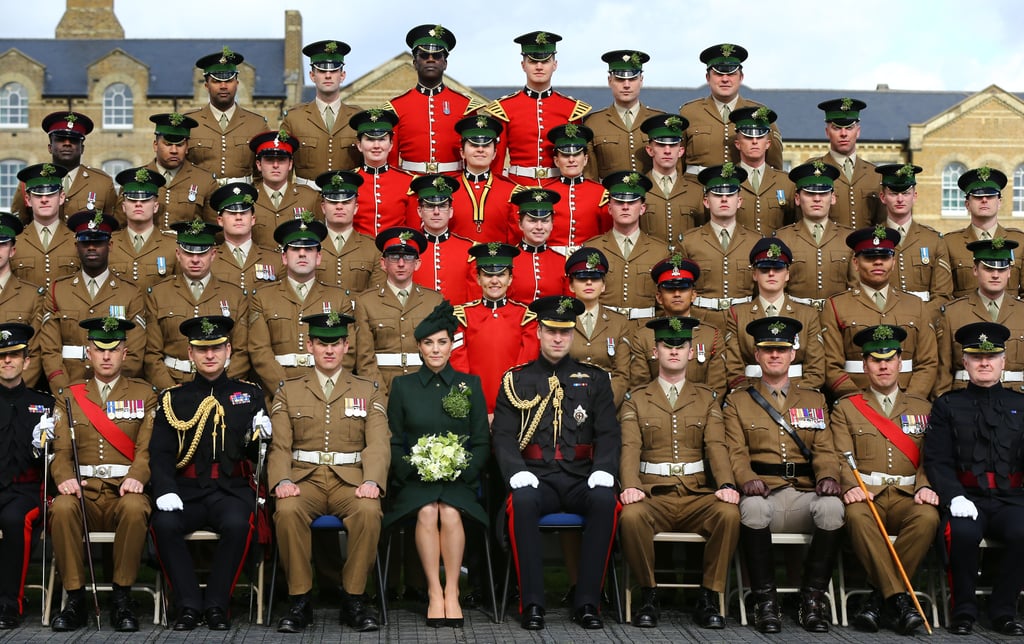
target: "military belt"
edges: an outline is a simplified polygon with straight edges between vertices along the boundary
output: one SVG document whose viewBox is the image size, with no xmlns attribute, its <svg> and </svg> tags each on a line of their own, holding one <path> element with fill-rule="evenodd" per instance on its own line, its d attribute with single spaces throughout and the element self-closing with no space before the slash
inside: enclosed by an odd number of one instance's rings
<svg viewBox="0 0 1024 644">
<path fill-rule="evenodd" d="M 389 366 L 393 367 L 398 366 L 402 367 L 411 366 L 418 366 L 422 365 L 422 359 L 418 353 L 377 353 L 376 358 L 378 366 Z"/>
<path fill-rule="evenodd" d="M 663 476 L 679 476 L 697 474 L 705 471 L 704 462 L 699 461 L 688 463 L 653 463 L 640 461 L 640 472 L 643 474 L 651 474 Z"/>
<path fill-rule="evenodd" d="M 87 359 L 85 346 L 71 345 L 66 345 L 62 347 L 62 358 L 67 359 L 87 360 Z"/>
<path fill-rule="evenodd" d="M 559 254 L 567 257 L 573 252 L 580 247 L 576 246 L 566 245 L 568 246 L 548 246 L 549 249 L 554 251 Z"/>
<path fill-rule="evenodd" d="M 240 177 L 230 177 L 220 178 L 216 179 L 219 186 L 223 186 L 229 183 L 233 183 L 240 182 L 250 184 L 252 184 L 252 176 L 250 175 Z"/>
<path fill-rule="evenodd" d="M 861 474 L 861 478 L 866 485 L 873 485 L 880 486 L 884 485 L 893 486 L 910 486 L 916 483 L 916 475 L 904 476 L 896 476 L 885 473 L 875 472 L 868 474 Z"/>
<path fill-rule="evenodd" d="M 792 462 L 772 463 L 756 462 L 751 462 L 752 471 L 760 475 L 777 476 L 789 479 L 805 477 L 813 477 L 813 468 L 811 464 L 807 463 L 796 463 Z"/>
<path fill-rule="evenodd" d="M 865 373 L 864 366 L 864 361 L 846 361 L 844 364 L 844 370 L 848 373 Z M 913 371 L 913 360 L 906 359 L 900 361 L 899 373 L 909 373 Z"/>
<path fill-rule="evenodd" d="M 293 460 L 306 463 L 325 465 L 347 465 L 360 463 L 362 459 L 360 452 L 330 452 L 299 450 L 292 450 L 292 456 Z"/>
<path fill-rule="evenodd" d="M 687 164 L 685 172 L 690 174 L 697 175 L 707 167 L 705 166 L 697 165 L 693 165 Z"/>
<path fill-rule="evenodd" d="M 507 170 L 507 174 L 538 179 L 542 179 L 559 177 L 561 173 L 557 167 L 527 167 L 510 165 Z"/>
<path fill-rule="evenodd" d="M 319 192 L 321 189 L 319 185 L 313 180 L 304 178 L 303 177 L 295 176 L 293 179 L 297 185 L 304 185 L 313 189 Z"/>
<path fill-rule="evenodd" d="M 458 161 L 452 162 L 417 162 L 402 160 L 400 166 L 405 171 L 423 174 L 430 174 L 450 172 L 459 172 L 462 168 L 462 163 Z"/>
<path fill-rule="evenodd" d="M 1003 382 L 1024 382 L 1024 371 L 1002 371 L 1000 379 Z M 954 374 L 954 379 L 956 380 L 965 382 L 969 380 L 969 376 L 966 370 L 957 370 Z"/>
<path fill-rule="evenodd" d="M 752 301 L 752 297 L 732 297 L 712 298 L 697 296 L 692 304 L 700 308 L 716 310 L 727 310 L 733 305 L 747 303 Z"/>
<path fill-rule="evenodd" d="M 931 297 L 930 293 L 927 291 L 905 291 L 908 293 L 914 295 L 920 299 L 924 302 L 930 301 Z"/>
<path fill-rule="evenodd" d="M 958 471 L 957 476 L 960 483 L 966 487 L 975 488 L 980 488 L 979 479 L 974 473 L 967 471 Z M 1008 480 L 1011 488 L 1019 488 L 1024 487 L 1024 472 L 1012 472 L 1005 476 Z M 983 476 L 987 484 L 987 489 L 997 489 L 996 472 L 983 472 Z"/>
<path fill-rule="evenodd" d="M 521 453 L 524 460 L 543 460 L 543 451 L 540 445 L 535 443 L 531 443 L 524 448 Z M 574 448 L 574 452 L 575 460 L 583 460 L 592 459 L 593 455 L 593 444 L 577 444 Z M 556 445 L 554 457 L 555 461 L 564 459 L 560 446 Z"/>
<path fill-rule="evenodd" d="M 21 483 L 39 483 L 42 479 L 42 475 L 40 470 L 36 468 L 31 468 L 15 476 L 11 481 L 12 484 Z"/>
<path fill-rule="evenodd" d="M 746 365 L 744 369 L 744 376 L 751 378 L 759 378 L 763 375 L 761 365 Z M 789 378 L 802 377 L 803 373 L 802 364 L 791 364 L 788 371 Z"/>
<path fill-rule="evenodd" d="M 290 354 L 275 355 L 275 359 L 281 366 L 290 367 L 310 367 L 314 365 L 313 356 L 309 354 L 292 353 Z"/>
<path fill-rule="evenodd" d="M 635 307 L 619 307 L 607 306 L 606 308 L 627 316 L 631 320 L 651 318 L 655 316 L 655 306 L 643 308 Z"/>
<path fill-rule="evenodd" d="M 228 474 L 222 475 L 226 478 L 231 478 L 247 476 L 251 473 L 251 467 L 249 467 L 247 461 L 236 465 L 234 469 Z M 190 479 L 194 479 L 199 478 L 199 476 L 194 463 L 188 465 L 177 473 L 179 477 Z M 222 477 L 220 463 L 213 462 L 210 466 L 209 479 L 217 479 Z"/>
<path fill-rule="evenodd" d="M 112 478 L 120 478 L 127 475 L 131 466 L 120 464 L 111 464 L 98 466 L 82 465 L 79 468 L 79 475 L 84 478 L 90 477 L 103 479 Z"/>
<path fill-rule="evenodd" d="M 803 298 L 799 297 L 789 296 L 789 299 L 795 302 L 815 307 L 819 311 L 823 310 L 826 299 L 810 298 Z"/>
<path fill-rule="evenodd" d="M 169 356 L 165 356 L 163 361 L 166 366 L 172 369 L 186 373 L 191 373 L 193 370 L 193 366 L 190 360 L 182 360 Z"/>
</svg>

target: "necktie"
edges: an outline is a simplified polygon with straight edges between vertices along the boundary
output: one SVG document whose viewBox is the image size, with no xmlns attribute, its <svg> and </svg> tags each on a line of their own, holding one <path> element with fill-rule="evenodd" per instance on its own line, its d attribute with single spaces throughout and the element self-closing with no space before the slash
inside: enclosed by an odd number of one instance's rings
<svg viewBox="0 0 1024 644">
<path fill-rule="evenodd" d="M 110 394 L 111 388 L 109 384 L 103 384 L 101 390 L 101 401 L 106 402 Z"/>
<path fill-rule="evenodd" d="M 174 177 L 174 176 L 170 170 L 163 172 L 163 177 L 165 178 L 165 182 L 166 184 L 170 184 Z"/>
<path fill-rule="evenodd" d="M 588 311 L 584 314 L 583 319 L 583 326 L 586 334 L 588 338 L 593 334 L 594 326 L 595 322 L 593 313 Z"/>
<path fill-rule="evenodd" d="M 723 228 L 720 232 L 720 241 L 723 251 L 727 251 L 730 241 L 730 235 L 728 230 Z"/>
<path fill-rule="evenodd" d="M 70 189 L 72 185 L 72 177 L 69 175 L 65 175 L 61 180 L 62 188 L 66 194 Z"/>
<path fill-rule="evenodd" d="M 760 184 L 760 177 L 761 169 L 753 169 L 751 173 L 751 177 L 750 181 L 752 189 L 756 194 L 759 190 Z"/>
<path fill-rule="evenodd" d="M 727 105 L 723 105 L 721 112 L 723 122 L 727 124 L 729 123 L 729 117 L 731 112 L 731 108 Z"/>
<path fill-rule="evenodd" d="M 882 402 L 882 407 L 883 411 L 887 416 L 891 413 L 892 407 L 892 401 L 889 396 L 884 396 Z"/>
<path fill-rule="evenodd" d="M 660 180 L 660 185 L 661 189 L 666 197 L 670 196 L 671 191 L 674 183 L 672 178 L 668 176 L 663 176 Z"/>
<path fill-rule="evenodd" d="M 882 311 L 885 309 L 886 299 L 884 295 L 881 291 L 875 291 L 874 298 L 879 310 Z"/>
<path fill-rule="evenodd" d="M 304 301 L 306 296 L 307 289 L 307 285 L 305 283 L 301 283 L 296 286 L 296 291 L 301 300 Z"/>
<path fill-rule="evenodd" d="M 678 389 L 676 385 L 672 385 L 668 392 L 668 400 L 670 404 L 674 406 L 677 400 L 678 396 Z"/>
<path fill-rule="evenodd" d="M 203 290 L 203 283 L 199 280 L 191 282 L 191 291 L 195 300 L 199 300 L 202 294 Z"/>
<path fill-rule="evenodd" d="M 271 195 L 271 201 L 275 209 L 279 207 L 282 199 L 282 195 L 280 191 L 275 191 Z"/>
<path fill-rule="evenodd" d="M 398 298 L 403 307 L 404 307 L 407 301 L 408 295 L 409 295 L 408 290 L 404 289 L 398 290 Z"/>
<path fill-rule="evenodd" d="M 140 252 L 144 244 L 144 237 L 140 234 L 135 234 L 133 240 L 135 252 Z"/>
<path fill-rule="evenodd" d="M 48 250 L 49 243 L 51 238 L 51 233 L 48 227 L 42 227 L 40 233 L 42 246 L 44 250 Z"/>
<path fill-rule="evenodd" d="M 334 238 L 334 242 L 337 253 L 341 253 L 343 247 L 345 243 L 343 237 L 339 232 Z"/>
<path fill-rule="evenodd" d="M 770 304 L 765 307 L 765 312 L 768 317 L 772 317 L 776 315 L 777 308 L 774 304 Z"/>
<path fill-rule="evenodd" d="M 324 118 L 326 127 L 328 131 L 332 131 L 335 123 L 335 117 L 333 108 L 329 105 L 325 107 L 324 114 Z"/>
<path fill-rule="evenodd" d="M 984 240 L 988 240 L 992 239 L 992 237 L 991 233 L 987 231 L 983 231 L 981 234 L 981 239 Z"/>
<path fill-rule="evenodd" d="M 854 166 L 852 159 L 849 157 L 847 157 L 844 162 L 843 167 L 843 171 L 845 176 L 848 181 L 852 181 L 853 176 Z"/>
<path fill-rule="evenodd" d="M 987 305 L 988 310 L 992 321 L 994 322 L 998 320 L 999 312 L 999 308 L 995 301 L 989 301 Z"/>
<path fill-rule="evenodd" d="M 228 118 L 226 114 L 222 114 L 219 120 L 219 124 L 221 131 L 226 131 L 229 122 Z"/>
<path fill-rule="evenodd" d="M 98 286 L 96 280 L 92 278 L 88 280 L 87 285 L 88 291 L 90 295 L 90 298 L 94 299 L 98 291 Z"/>
<path fill-rule="evenodd" d="M 633 242 L 629 237 L 623 239 L 622 247 L 623 255 L 624 259 L 628 259 L 631 253 L 633 246 Z"/>
<path fill-rule="evenodd" d="M 623 114 L 623 121 L 627 130 L 632 130 L 633 122 L 632 109 L 626 110 Z"/>
<path fill-rule="evenodd" d="M 236 247 L 233 251 L 234 258 L 239 267 L 243 267 L 245 263 L 245 255 L 241 248 Z"/>
<path fill-rule="evenodd" d="M 325 379 L 323 390 L 324 390 L 325 398 L 330 398 L 334 387 L 334 383 L 332 378 Z"/>
<path fill-rule="evenodd" d="M 816 244 L 820 244 L 823 233 L 823 225 L 819 223 L 815 223 L 812 228 L 812 235 Z"/>
</svg>

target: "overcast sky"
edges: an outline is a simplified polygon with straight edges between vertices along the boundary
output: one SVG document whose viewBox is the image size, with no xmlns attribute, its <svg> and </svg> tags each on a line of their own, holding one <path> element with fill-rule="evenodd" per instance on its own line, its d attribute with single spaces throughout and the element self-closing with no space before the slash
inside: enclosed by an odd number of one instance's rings
<svg viewBox="0 0 1024 644">
<path fill-rule="evenodd" d="M 1024 47 L 1020 47 L 1021 3 L 1016 0 L 990 0 L 979 5 L 943 0 L 861 0 L 852 3 L 794 0 L 771 2 L 658 0 L 567 2 L 492 2 L 449 0 L 443 4 L 400 0 L 361 2 L 350 0 L 176 0 L 169 4 L 142 0 L 115 0 L 115 10 L 128 38 L 283 38 L 285 9 L 298 9 L 303 15 L 303 43 L 326 39 L 343 40 L 354 48 L 347 58 L 348 83 L 405 50 L 404 35 L 413 25 L 441 23 L 458 37 L 448 68 L 449 75 L 470 86 L 522 85 L 517 46 L 511 40 L 521 33 L 540 30 L 561 34 L 555 85 L 602 85 L 607 71 L 599 56 L 611 49 L 639 49 L 653 56 L 644 73 L 647 86 L 695 86 L 704 83 L 699 51 L 720 41 L 741 44 L 751 52 L 745 67 L 745 82 L 749 87 L 870 90 L 883 83 L 896 90 L 979 90 L 993 83 L 1014 92 L 1024 91 Z M 9 38 L 51 38 L 64 10 L 66 0 L 0 0 L 5 19 L 0 34 Z"/>
</svg>

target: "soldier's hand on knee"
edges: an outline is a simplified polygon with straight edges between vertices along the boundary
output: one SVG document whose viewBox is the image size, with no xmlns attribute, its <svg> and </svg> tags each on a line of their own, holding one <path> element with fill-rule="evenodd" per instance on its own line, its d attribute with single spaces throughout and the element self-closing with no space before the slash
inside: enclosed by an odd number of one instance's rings
<svg viewBox="0 0 1024 644">
<path fill-rule="evenodd" d="M 164 511 L 180 511 L 184 509 L 183 500 L 175 493 L 167 493 L 156 498 L 156 505 L 159 510 Z"/>
<path fill-rule="evenodd" d="M 735 487 L 731 485 L 724 485 L 715 491 L 715 495 L 718 500 L 731 504 L 738 504 L 740 499 L 740 493 Z"/>
<path fill-rule="evenodd" d="M 613 476 L 607 472 L 598 470 L 593 472 L 588 479 L 588 486 L 592 489 L 599 487 L 613 487 L 615 482 Z"/>
<path fill-rule="evenodd" d="M 843 496 L 843 500 L 846 505 L 860 502 L 864 502 L 867 498 L 860 487 L 854 487 L 847 491 Z"/>
<path fill-rule="evenodd" d="M 838 483 L 834 478 L 827 477 L 818 481 L 815 489 L 817 496 L 839 496 L 841 492 L 841 489 Z"/>
<path fill-rule="evenodd" d="M 509 481 L 509 487 L 514 490 L 527 486 L 535 488 L 539 487 L 539 480 L 533 473 L 526 470 L 524 470 L 514 474 Z"/>
<path fill-rule="evenodd" d="M 963 495 L 959 495 L 951 500 L 950 505 L 950 512 L 953 517 L 964 518 L 969 518 L 976 521 L 978 515 L 978 511 L 975 504 Z"/>
<path fill-rule="evenodd" d="M 354 494 L 358 498 L 363 498 L 376 499 L 380 497 L 380 490 L 377 484 L 372 481 L 367 481 L 357 487 Z"/>
<path fill-rule="evenodd" d="M 77 497 L 81 497 L 81 489 L 77 480 L 73 478 L 63 482 L 58 485 L 58 490 L 61 494 L 68 495 L 74 495 Z"/>
<path fill-rule="evenodd" d="M 742 484 L 741 488 L 742 488 L 743 495 L 752 497 L 755 496 L 767 497 L 770 491 L 768 487 L 762 479 L 754 479 Z"/>
<path fill-rule="evenodd" d="M 620 495 L 620 502 L 625 505 L 642 501 L 646 496 L 644 492 L 637 488 L 626 488 Z"/>
<path fill-rule="evenodd" d="M 134 478 L 126 477 L 121 483 L 119 491 L 121 496 L 131 493 L 142 493 L 144 488 L 143 484 Z"/>
<path fill-rule="evenodd" d="M 292 482 L 288 480 L 282 480 L 276 487 L 274 491 L 275 497 L 279 499 L 292 497 L 296 497 L 300 495 L 300 488 Z"/>
<path fill-rule="evenodd" d="M 930 487 L 921 487 L 915 494 L 914 499 L 916 504 L 926 504 L 934 506 L 937 506 L 939 502 L 938 494 Z"/>
</svg>

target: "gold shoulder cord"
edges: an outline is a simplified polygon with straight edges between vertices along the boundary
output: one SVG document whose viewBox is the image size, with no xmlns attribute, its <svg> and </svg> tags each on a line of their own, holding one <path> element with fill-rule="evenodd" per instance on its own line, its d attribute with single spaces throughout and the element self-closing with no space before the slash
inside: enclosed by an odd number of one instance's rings
<svg viewBox="0 0 1024 644">
<path fill-rule="evenodd" d="M 214 412 L 213 438 L 214 444 L 213 455 L 216 459 L 216 454 L 218 429 L 221 429 L 221 449 L 224 450 L 224 409 L 212 395 L 206 397 L 199 406 L 195 415 L 187 421 L 183 421 L 177 418 L 173 411 L 171 403 L 170 391 L 166 391 L 161 402 L 169 423 L 178 433 L 179 450 L 177 454 L 180 458 L 184 449 L 184 436 L 192 427 L 197 427 L 193 439 L 184 456 L 176 465 L 176 469 L 180 469 L 186 466 L 191 460 L 200 443 L 210 413 Z"/>
<path fill-rule="evenodd" d="M 553 443 L 557 444 L 561 426 L 561 402 L 564 394 L 557 376 L 553 375 L 548 378 L 549 394 L 543 399 L 538 395 L 528 401 L 522 399 L 517 396 L 512 385 L 512 373 L 508 371 L 503 378 L 503 386 L 505 393 L 513 407 L 526 413 L 521 415 L 521 427 L 518 437 L 520 451 L 529 443 L 537 428 L 549 402 L 554 397 Z M 529 411 L 539 406 L 534 412 Z"/>
</svg>

